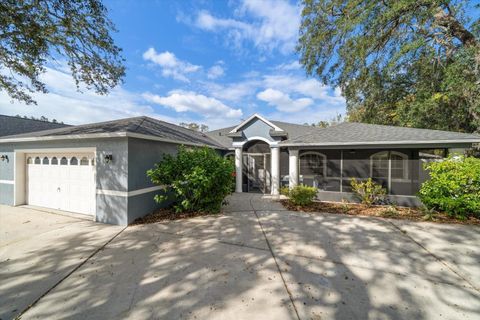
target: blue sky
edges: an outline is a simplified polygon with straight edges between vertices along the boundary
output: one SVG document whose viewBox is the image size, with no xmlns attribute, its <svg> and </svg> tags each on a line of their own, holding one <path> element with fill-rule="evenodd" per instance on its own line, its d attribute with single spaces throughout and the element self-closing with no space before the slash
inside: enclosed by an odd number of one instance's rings
<svg viewBox="0 0 480 320">
<path fill-rule="evenodd" d="M 259 113 L 271 119 L 299 123 L 328 120 L 337 114 L 345 112 L 345 102 L 338 90 L 324 86 L 314 78 L 308 77 L 298 63 L 298 58 L 295 52 L 301 8 L 296 2 L 264 0 L 212 1 L 152 1 L 110 0 L 105 2 L 118 31 L 114 36 L 116 43 L 123 48 L 127 71 L 125 83 L 111 92 L 108 96 L 99 96 L 87 90 L 77 91 L 63 62 L 52 63 L 42 77 L 50 90 L 50 94 L 34 94 L 38 106 L 27 106 L 17 102 L 12 103 L 9 97 L 0 91 L 0 114 L 45 116 L 73 124 L 94 122 L 143 115 L 147 115 L 174 123 L 187 122 L 205 123 L 212 129 L 234 124 L 254 113 Z"/>
</svg>

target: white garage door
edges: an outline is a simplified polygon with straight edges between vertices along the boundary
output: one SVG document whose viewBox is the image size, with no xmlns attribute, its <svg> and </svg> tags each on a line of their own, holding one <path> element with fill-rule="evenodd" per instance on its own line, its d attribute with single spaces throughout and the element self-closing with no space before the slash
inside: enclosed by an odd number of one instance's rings
<svg viewBox="0 0 480 320">
<path fill-rule="evenodd" d="M 92 215 L 94 214 L 95 179 L 94 175 L 95 169 L 94 155 L 86 153 L 67 153 L 63 154 L 26 154 L 27 178 L 27 204 L 74 212 Z"/>
</svg>

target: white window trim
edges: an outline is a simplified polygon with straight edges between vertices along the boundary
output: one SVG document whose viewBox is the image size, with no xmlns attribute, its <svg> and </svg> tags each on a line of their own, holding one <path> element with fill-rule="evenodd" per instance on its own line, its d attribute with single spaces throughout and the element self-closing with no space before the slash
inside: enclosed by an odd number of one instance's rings
<svg viewBox="0 0 480 320">
<path fill-rule="evenodd" d="M 307 152 L 301 153 L 298 158 L 299 164 L 298 162 L 299 170 L 299 177 L 302 176 L 303 178 L 308 177 L 306 178 L 311 178 L 315 176 L 313 175 L 306 175 L 302 174 L 301 163 L 301 158 L 306 155 L 310 155 L 314 154 L 315 155 L 320 155 L 318 156 L 322 157 L 323 165 L 323 178 L 326 178 L 327 176 L 327 158 L 325 154 L 319 152 L 313 151 L 309 151 Z"/>
<path fill-rule="evenodd" d="M 380 151 L 370 156 L 370 177 L 374 178 L 373 177 L 373 162 L 375 157 L 382 155 L 387 155 L 388 167 L 388 173 L 386 179 L 393 182 L 410 182 L 409 178 L 409 174 L 408 155 L 405 154 L 397 151 Z M 391 155 L 397 155 L 401 157 L 403 161 L 404 169 L 403 174 L 403 178 L 392 178 L 391 175 L 391 168 L 392 170 L 391 161 Z M 389 182 L 389 186 L 391 187 L 390 184 Z"/>
</svg>

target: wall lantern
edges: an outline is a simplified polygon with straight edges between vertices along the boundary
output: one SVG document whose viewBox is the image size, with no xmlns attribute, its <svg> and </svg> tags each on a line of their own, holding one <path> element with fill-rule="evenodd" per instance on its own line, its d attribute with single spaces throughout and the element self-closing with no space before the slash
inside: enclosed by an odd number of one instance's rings
<svg viewBox="0 0 480 320">
<path fill-rule="evenodd" d="M 113 161 L 113 157 L 112 154 L 107 154 L 106 156 L 105 154 L 104 160 L 105 158 L 105 163 L 107 163 L 107 164 Z"/>
<path fill-rule="evenodd" d="M 8 155 L 1 155 L 0 158 L 1 161 L 5 161 L 5 159 L 8 163 L 9 157 L 8 159 Z"/>
</svg>

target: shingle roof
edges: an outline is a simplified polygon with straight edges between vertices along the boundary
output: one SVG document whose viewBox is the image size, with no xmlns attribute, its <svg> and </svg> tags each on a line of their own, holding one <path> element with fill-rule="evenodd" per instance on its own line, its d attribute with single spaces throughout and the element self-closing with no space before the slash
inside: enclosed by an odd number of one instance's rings
<svg viewBox="0 0 480 320">
<path fill-rule="evenodd" d="M 270 121 L 274 124 L 287 132 L 289 139 L 293 139 L 301 136 L 309 134 L 321 129 L 307 125 L 302 125 L 283 122 L 277 121 Z M 212 131 L 206 133 L 209 137 L 215 140 L 219 143 L 225 147 L 230 148 L 232 147 L 232 139 L 228 135 L 229 132 L 233 130 L 235 126 L 224 128 Z"/>
<path fill-rule="evenodd" d="M 321 128 L 275 121 L 270 121 L 288 133 L 288 138 L 280 143 L 280 145 L 289 146 L 316 145 L 320 146 L 325 145 L 338 145 L 379 144 L 383 143 L 388 144 L 400 143 L 409 144 L 427 143 L 436 141 L 449 142 L 480 142 L 480 135 L 435 130 L 390 126 L 348 122 L 325 128 Z M 230 148 L 232 147 L 232 139 L 226 135 L 234 128 L 233 126 L 206 133 L 208 136 L 214 139 L 224 146 Z"/>
<path fill-rule="evenodd" d="M 322 145 L 337 144 L 341 145 L 346 144 L 363 144 L 394 143 L 409 143 L 413 144 L 438 141 L 453 142 L 463 141 L 468 142 L 480 142 L 480 135 L 462 133 L 445 131 L 413 128 L 370 124 L 349 122 L 345 122 L 331 127 L 319 129 L 308 134 L 289 139 L 282 142 L 283 145 Z"/>
<path fill-rule="evenodd" d="M 0 137 L 13 135 L 38 131 L 57 128 L 67 127 L 69 125 L 59 123 L 55 123 L 38 120 L 28 119 L 14 116 L 0 115 Z"/>
<path fill-rule="evenodd" d="M 195 144 L 207 145 L 217 148 L 224 148 L 220 144 L 213 140 L 203 133 L 198 132 L 159 120 L 144 116 L 137 117 L 97 123 L 74 126 L 69 127 L 11 136 L 1 138 L 3 139 L 14 139 L 46 137 L 57 137 L 73 135 L 83 135 L 113 133 L 127 133 L 150 136 L 178 143 Z"/>
</svg>

